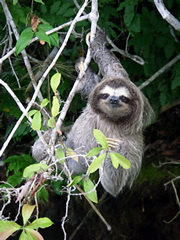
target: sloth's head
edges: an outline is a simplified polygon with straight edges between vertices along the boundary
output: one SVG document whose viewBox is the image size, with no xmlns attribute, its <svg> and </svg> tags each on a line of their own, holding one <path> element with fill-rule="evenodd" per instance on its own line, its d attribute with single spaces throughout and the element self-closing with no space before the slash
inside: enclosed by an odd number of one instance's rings
<svg viewBox="0 0 180 240">
<path fill-rule="evenodd" d="M 108 80 L 104 80 L 96 86 L 96 87 L 90 95 L 89 100 L 91 106 L 94 112 L 95 112 L 105 119 L 115 122 L 128 122 L 134 120 L 136 120 L 141 113 L 140 109 L 142 108 L 141 104 L 141 98 L 138 92 L 137 93 L 137 88 L 130 82 L 125 81 L 118 79 L 106 79 Z"/>
</svg>

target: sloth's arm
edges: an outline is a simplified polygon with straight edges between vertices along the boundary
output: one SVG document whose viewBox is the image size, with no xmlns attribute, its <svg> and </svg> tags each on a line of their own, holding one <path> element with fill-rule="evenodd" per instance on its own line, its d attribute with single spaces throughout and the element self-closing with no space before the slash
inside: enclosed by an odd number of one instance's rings
<svg viewBox="0 0 180 240">
<path fill-rule="evenodd" d="M 129 79 L 127 72 L 125 70 L 117 58 L 110 50 L 106 48 L 106 38 L 105 33 L 101 31 L 97 31 L 96 36 L 94 40 L 91 44 L 91 50 L 94 61 L 98 64 L 101 74 L 106 77 L 118 78 L 122 78 Z"/>
<path fill-rule="evenodd" d="M 89 66 L 86 71 L 84 76 L 83 77 L 80 81 L 79 87 L 77 91 L 80 92 L 83 97 L 88 97 L 91 92 L 100 81 L 101 79 L 93 70 L 91 66 Z M 75 66 L 76 72 L 77 70 L 78 74 L 83 66 L 83 62 L 84 60 L 83 56 L 76 61 Z"/>
</svg>

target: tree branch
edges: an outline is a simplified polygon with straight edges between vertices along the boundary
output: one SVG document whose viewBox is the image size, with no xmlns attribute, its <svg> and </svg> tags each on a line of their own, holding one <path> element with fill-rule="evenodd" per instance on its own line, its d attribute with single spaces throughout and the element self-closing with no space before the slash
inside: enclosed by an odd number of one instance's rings
<svg viewBox="0 0 180 240">
<path fill-rule="evenodd" d="M 139 88 L 140 90 L 147 86 L 148 85 L 153 81 L 161 74 L 163 73 L 174 64 L 179 60 L 180 60 L 180 54 L 179 54 L 168 63 L 154 74 L 148 79 L 139 86 Z"/>
<path fill-rule="evenodd" d="M 163 0 L 154 0 L 154 3 L 157 9 L 161 15 L 163 19 L 164 19 L 172 26 L 178 31 L 180 31 L 180 22 L 168 11 L 163 2 Z"/>
<path fill-rule="evenodd" d="M 77 78 L 72 89 L 71 90 L 67 99 L 64 105 L 60 115 L 57 121 L 56 128 L 59 129 L 60 129 L 63 121 L 69 108 L 71 102 L 73 98 L 77 91 L 79 85 L 91 60 L 91 56 L 89 48 L 88 49 L 87 54 L 81 70 L 79 73 Z M 91 13 L 90 11 L 89 17 L 90 15 L 91 27 L 92 36 L 91 41 L 92 41 L 95 35 L 96 28 L 98 19 L 98 15 L 99 16 L 97 12 L 98 7 L 98 3 L 97 0 L 92 0 Z M 78 10 L 80 11 L 80 9 L 82 14 L 85 8 L 82 9 L 82 7 Z"/>
</svg>

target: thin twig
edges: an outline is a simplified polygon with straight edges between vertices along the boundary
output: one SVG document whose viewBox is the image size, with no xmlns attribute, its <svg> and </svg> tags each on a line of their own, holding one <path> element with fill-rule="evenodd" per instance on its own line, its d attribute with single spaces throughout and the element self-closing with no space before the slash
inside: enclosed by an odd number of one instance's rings
<svg viewBox="0 0 180 240">
<path fill-rule="evenodd" d="M 175 194 L 176 202 L 179 208 L 179 210 L 176 214 L 170 221 L 165 221 L 164 219 L 164 222 L 168 224 L 175 220 L 178 216 L 180 213 L 180 202 L 176 187 L 175 188 L 174 181 L 178 179 L 177 178 L 174 179 L 169 182 L 171 183 Z M 168 185 L 166 184 L 168 183 L 164 184 L 164 185 Z"/>
<path fill-rule="evenodd" d="M 81 222 L 76 228 L 69 238 L 69 240 L 72 240 L 75 236 L 76 234 L 80 229 L 86 221 L 88 218 L 89 217 L 93 214 L 93 209 L 91 208 Z M 98 209 L 104 202 L 104 200 L 107 195 L 107 192 L 104 192 L 97 205 Z"/>
<path fill-rule="evenodd" d="M 153 81 L 160 75 L 163 73 L 174 64 L 179 60 L 180 60 L 180 54 L 179 54 L 168 63 L 154 74 L 148 79 L 139 86 L 139 88 L 140 90 L 147 86 L 148 85 Z"/>
<path fill-rule="evenodd" d="M 67 238 L 67 234 L 65 230 L 65 223 L 67 219 L 68 215 L 69 204 L 70 200 L 70 197 L 71 193 L 70 195 L 71 189 L 70 187 L 68 190 L 66 205 L 64 218 L 63 216 L 62 221 L 61 227 L 63 231 L 64 235 L 64 240 L 68 239 Z"/>
<path fill-rule="evenodd" d="M 107 221 L 106 220 L 101 214 L 95 206 L 89 199 L 85 194 L 84 196 L 90 205 L 91 207 L 99 217 L 106 226 L 108 231 L 111 231 L 112 228 L 111 227 Z M 82 189 L 77 185 L 75 185 L 78 190 L 82 193 L 84 193 Z"/>
</svg>

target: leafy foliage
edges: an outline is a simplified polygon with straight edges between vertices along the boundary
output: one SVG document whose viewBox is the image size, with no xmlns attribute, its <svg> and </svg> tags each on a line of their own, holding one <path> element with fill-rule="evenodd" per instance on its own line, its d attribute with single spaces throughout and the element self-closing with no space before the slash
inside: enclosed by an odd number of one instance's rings
<svg viewBox="0 0 180 240">
<path fill-rule="evenodd" d="M 40 233 L 33 229 L 44 228 L 46 228 L 52 225 L 53 223 L 50 219 L 45 217 L 34 220 L 33 222 L 28 225 L 27 224 L 27 223 L 33 212 L 35 208 L 35 205 L 34 205 L 25 204 L 22 208 L 23 227 L 22 227 L 18 224 L 12 221 L 0 221 L 0 238 L 1 240 L 5 240 L 15 232 L 19 230 L 22 230 L 22 232 L 19 238 L 19 240 L 27 239 L 28 240 L 33 239 L 37 240 L 41 240 L 43 239 Z"/>
<path fill-rule="evenodd" d="M 34 163 L 34 159 L 31 156 L 23 154 L 20 156 L 18 156 L 16 155 L 8 157 L 5 161 L 8 165 L 7 171 L 6 174 L 8 176 L 7 181 L 9 183 L 14 186 L 14 187 L 19 185 L 22 182 L 23 178 L 23 170 L 31 164 Z"/>
<path fill-rule="evenodd" d="M 179 34 L 174 30 L 161 18 L 154 5 L 152 0 L 147 1 L 139 0 L 127 0 L 123 1 L 101 0 L 99 3 L 99 12 L 100 16 L 98 24 L 105 30 L 107 34 L 120 49 L 126 49 L 130 54 L 138 55 L 144 59 L 146 65 L 140 66 L 129 59 L 125 57 L 118 56 L 129 74 L 131 79 L 135 84 L 139 85 L 161 68 L 179 53 L 180 49 L 179 40 Z M 25 48 L 32 60 L 33 74 L 36 74 L 54 46 L 59 47 L 66 31 L 67 27 L 57 33 L 49 35 L 45 33 L 53 28 L 71 20 L 74 16 L 77 10 L 72 0 L 46 0 L 48 1 L 36 0 L 33 1 L 33 9 L 30 1 L 24 1 L 12 0 L 14 1 L 6 0 L 20 36 L 17 43 L 13 35 L 11 36 L 9 42 L 5 37 L 7 33 L 6 24 L 6 19 L 3 11 L 0 7 L 0 34 L 1 40 L 0 51 L 3 55 L 7 42 L 10 50 L 16 43 L 16 56 L 11 58 L 12 66 L 7 59 L 3 64 L 3 70 L 0 77 L 5 81 L 22 102 L 25 103 L 28 98 L 28 94 L 32 95 L 31 89 L 29 92 L 30 81 L 25 68 L 21 66 L 23 61 L 20 52 Z M 39 130 L 43 128 L 42 123 L 42 110 L 46 108 L 49 113 L 48 127 L 54 128 L 56 123 L 56 119 L 61 109 L 61 102 L 66 99 L 68 93 L 72 86 L 75 77 L 72 68 L 76 59 L 80 56 L 84 56 L 84 52 L 87 47 L 84 40 L 90 25 L 88 21 L 84 21 L 77 24 L 63 53 L 59 59 L 56 65 L 44 82 L 41 89 L 44 99 L 39 105 L 39 109 L 34 109 L 29 112 L 29 116 L 33 117 L 32 124 L 32 130 Z M 168 103 L 172 103 L 180 98 L 180 64 L 176 63 L 151 84 L 144 89 L 144 93 L 146 94 L 153 106 L 157 111 L 163 106 Z M 7 181 L 14 186 L 18 186 L 24 177 L 30 177 L 36 172 L 40 172 L 48 165 L 31 165 L 35 161 L 28 155 L 22 154 L 8 157 L 4 162 L 8 165 L 6 173 Z M 107 156 L 111 158 L 112 163 L 115 168 L 122 167 L 126 169 L 130 168 L 130 162 L 122 156 L 116 153 L 109 153 L 109 148 L 107 138 L 99 131 L 95 130 L 94 135 L 100 146 L 91 150 L 88 154 L 88 157 L 95 157 L 94 161 L 90 164 L 87 175 L 93 173 L 102 165 L 104 160 Z M 35 225 L 39 227 L 46 227 L 52 224 L 46 219 L 38 219 L 25 227 L 9 221 L 0 222 L 0 235 L 3 240 L 17 230 L 23 230 L 20 239 L 41 239 L 35 229 Z M 4 120 L 3 130 L 7 136 L 13 124 L 20 117 L 21 112 L 5 89 L 0 88 L 0 106 L 1 116 Z M 86 176 L 76 176 L 68 186 L 69 187 L 79 183 L 82 184 L 87 197 L 93 202 L 97 203 L 97 194 L 92 180 Z M 73 122 L 81 110 L 84 103 L 78 95 L 74 100 L 68 112 L 65 124 Z M 31 129 L 29 125 L 24 121 L 19 127 L 14 136 L 15 140 L 19 141 L 30 133 Z M 171 0 L 166 3 L 170 11 L 173 10 L 173 14 L 177 17 L 180 10 L 179 0 Z M 27 20 L 29 15 L 33 12 L 37 16 L 40 21 L 34 30 Z M 32 213 L 32 208 L 24 207 L 22 214 L 25 225 Z M 65 155 L 64 151 L 57 150 L 56 155 L 61 164 L 64 161 Z M 78 161 L 77 153 L 70 149 L 66 152 L 76 161 Z M 58 188 L 63 184 L 59 182 L 54 184 L 54 188 L 58 194 Z M 29 43 L 33 37 L 37 37 L 42 41 L 37 41 L 29 45 Z M 47 191 L 42 194 L 47 200 Z M 78 1 L 80 5 L 83 1 Z M 16 81 L 18 76 L 19 83 Z M 17 78 L 14 73 L 16 71 Z"/>
</svg>

